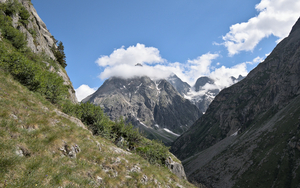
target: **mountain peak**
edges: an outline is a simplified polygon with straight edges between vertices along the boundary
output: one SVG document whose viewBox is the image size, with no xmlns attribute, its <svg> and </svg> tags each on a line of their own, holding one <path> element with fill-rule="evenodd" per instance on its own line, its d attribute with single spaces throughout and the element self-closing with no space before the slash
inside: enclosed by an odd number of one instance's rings
<svg viewBox="0 0 300 188">
<path fill-rule="evenodd" d="M 134 66 L 138 66 L 143 67 L 143 65 L 139 63 L 138 63 Z"/>
<path fill-rule="evenodd" d="M 293 26 L 291 31 L 290 34 L 294 33 L 296 30 L 300 29 L 300 16 L 297 21 L 294 26 Z"/>
</svg>

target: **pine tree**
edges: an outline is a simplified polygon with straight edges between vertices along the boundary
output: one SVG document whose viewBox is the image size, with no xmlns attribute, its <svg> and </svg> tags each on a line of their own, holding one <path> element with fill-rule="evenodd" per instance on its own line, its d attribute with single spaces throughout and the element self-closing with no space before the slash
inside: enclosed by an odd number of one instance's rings
<svg viewBox="0 0 300 188">
<path fill-rule="evenodd" d="M 64 52 L 64 47 L 62 42 L 61 41 L 58 43 L 58 47 L 55 49 L 54 45 L 52 49 L 52 50 L 54 54 L 54 55 L 61 66 L 64 68 L 67 66 L 66 60 L 66 56 Z"/>
</svg>

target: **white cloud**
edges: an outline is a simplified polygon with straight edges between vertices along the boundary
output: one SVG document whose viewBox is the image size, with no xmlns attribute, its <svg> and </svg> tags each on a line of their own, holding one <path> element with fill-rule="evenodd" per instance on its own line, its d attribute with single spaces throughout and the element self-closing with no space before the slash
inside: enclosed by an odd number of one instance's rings
<svg viewBox="0 0 300 188">
<path fill-rule="evenodd" d="M 229 68 L 223 66 L 213 71 L 209 76 L 215 81 L 215 85 L 220 89 L 223 89 L 230 86 L 230 85 L 234 84 L 234 83 L 231 78 L 231 76 L 232 76 L 238 79 L 239 75 L 246 76 L 248 73 L 246 63 L 241 63 Z"/>
<path fill-rule="evenodd" d="M 159 50 L 153 47 L 145 47 L 145 45 L 139 43 L 135 46 L 131 46 L 126 49 L 124 47 L 114 50 L 112 54 L 108 56 L 103 56 L 97 60 L 98 65 L 105 68 L 98 77 L 103 80 L 115 76 L 125 78 L 130 78 L 138 76 L 148 76 L 153 79 L 159 79 L 166 78 L 173 73 L 186 82 L 193 86 L 198 78 L 202 76 L 208 76 L 215 80 L 215 85 L 208 85 L 203 88 L 204 90 L 217 89 L 222 89 L 233 84 L 231 76 L 237 77 L 240 75 L 246 76 L 248 73 L 246 68 L 246 63 L 242 63 L 229 68 L 224 66 L 217 68 L 214 67 L 212 63 L 220 56 L 218 53 L 211 53 L 209 52 L 191 60 L 188 60 L 184 63 L 175 62 L 175 63 L 164 61 L 159 54 Z M 138 53 L 141 48 L 144 56 L 150 58 L 141 58 L 140 54 Z M 143 64 L 143 66 L 135 66 L 137 62 Z M 260 61 L 259 56 L 252 61 Z M 219 61 L 215 65 L 220 66 Z M 130 56 L 127 54 L 130 50 Z M 132 61 L 128 61 L 129 57 Z"/>
<path fill-rule="evenodd" d="M 82 85 L 76 89 L 75 88 L 75 93 L 77 98 L 79 102 L 83 99 L 95 92 L 96 90 L 95 88 L 91 88 L 87 85 L 84 84 Z"/>
<path fill-rule="evenodd" d="M 257 4 L 255 8 L 259 13 L 257 16 L 250 19 L 246 22 L 240 23 L 235 24 L 230 27 L 230 31 L 223 37 L 224 43 L 223 43 L 227 48 L 230 56 L 234 55 L 242 51 L 252 51 L 255 47 L 263 38 L 273 35 L 279 38 L 278 42 L 288 35 L 292 27 L 296 21 L 299 17 L 300 7 L 300 0 L 261 0 L 260 4 Z"/>
<path fill-rule="evenodd" d="M 259 56 L 255 58 L 250 62 L 246 62 L 247 64 L 251 64 L 252 65 L 260 63 L 264 61 L 265 59 L 265 57 L 261 57 Z"/>
<path fill-rule="evenodd" d="M 164 61 L 159 54 L 159 50 L 157 48 L 151 47 L 146 47 L 144 46 L 146 45 L 137 43 L 137 45 L 135 46 L 131 46 L 126 49 L 125 50 L 123 45 L 120 49 L 113 50 L 115 51 L 109 56 L 102 56 L 95 62 L 99 64 L 98 65 L 103 67 L 108 66 L 112 66 L 124 64 L 131 65 L 135 65 L 138 63 L 142 64 L 147 63 L 147 64 L 160 63 Z"/>
<path fill-rule="evenodd" d="M 147 47 L 143 44 L 138 44 L 135 46 L 131 46 L 126 49 L 122 47 L 113 51 L 111 55 L 107 56 L 103 56 L 96 61 L 96 62 L 100 67 L 104 67 L 104 71 L 98 77 L 103 80 L 108 78 L 114 76 L 125 78 L 129 78 L 137 76 L 148 76 L 153 79 L 158 79 L 167 78 L 170 74 L 174 73 L 183 80 L 193 85 L 198 77 L 210 74 L 211 70 L 211 64 L 213 60 L 220 56 L 217 54 L 207 53 L 192 60 L 189 60 L 185 63 L 177 63 L 179 62 L 172 63 L 168 62 L 161 57 L 157 48 L 151 47 Z M 138 63 L 142 64 L 144 66 L 134 66 Z"/>
<path fill-rule="evenodd" d="M 157 66 L 152 66 L 144 65 L 143 67 L 139 66 L 130 65 L 126 64 L 119 64 L 121 65 L 111 66 L 110 66 L 104 69 L 104 70 L 99 76 L 102 80 L 110 77 L 115 76 L 123 78 L 131 78 L 137 76 L 147 76 L 154 79 L 159 79 L 168 77 L 172 72 L 168 70 L 164 69 L 164 65 L 163 67 Z"/>
</svg>

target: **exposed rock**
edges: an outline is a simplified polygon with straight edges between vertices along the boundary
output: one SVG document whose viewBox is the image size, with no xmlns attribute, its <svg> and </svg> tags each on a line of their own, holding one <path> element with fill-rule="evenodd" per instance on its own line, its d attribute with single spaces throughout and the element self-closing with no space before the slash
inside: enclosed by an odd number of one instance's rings
<svg viewBox="0 0 300 188">
<path fill-rule="evenodd" d="M 80 152 L 81 151 L 78 145 L 77 144 L 70 146 L 64 141 L 63 140 L 63 145 L 60 149 L 59 147 L 60 152 L 61 150 L 64 156 L 67 156 L 71 158 L 76 158 L 76 154 Z"/>
<path fill-rule="evenodd" d="M 169 168 L 172 173 L 173 173 L 178 177 L 184 179 L 186 179 L 186 175 L 183 167 L 182 164 L 178 163 L 179 162 L 174 162 L 171 157 L 168 157 L 165 162 L 167 167 Z"/>
<path fill-rule="evenodd" d="M 103 180 L 101 177 L 97 176 L 96 179 L 97 185 L 101 186 L 100 185 L 102 184 Z"/>
<path fill-rule="evenodd" d="M 130 172 L 140 172 L 141 171 L 141 167 L 140 169 L 139 164 L 138 166 L 137 164 L 132 167 L 134 168 L 131 168 Z"/>
<path fill-rule="evenodd" d="M 148 180 L 148 177 L 144 174 L 141 180 L 142 185 L 143 184 L 147 184 Z"/>
<path fill-rule="evenodd" d="M 110 147 L 111 150 L 116 153 L 122 154 L 131 155 L 131 153 L 124 150 L 120 148 L 112 146 L 113 147 Z"/>
<path fill-rule="evenodd" d="M 101 147 L 100 143 L 97 141 L 96 142 L 97 146 L 100 152 L 102 150 Z"/>
<path fill-rule="evenodd" d="M 55 108 L 55 112 L 59 115 L 68 119 L 74 123 L 79 127 L 86 129 L 87 129 L 86 127 L 79 119 L 72 116 L 70 116 L 56 109 Z"/>
<path fill-rule="evenodd" d="M 116 146 L 121 147 L 125 145 L 124 141 L 125 142 L 126 142 L 124 138 L 121 136 L 117 139 L 116 140 L 115 142 Z"/>
<path fill-rule="evenodd" d="M 169 82 L 165 80 L 152 80 L 148 77 L 144 76 L 145 77 L 140 77 L 125 79 L 113 77 L 105 81 L 101 87 L 93 94 L 81 101 L 86 102 L 88 101 L 102 107 L 104 112 L 114 121 L 120 117 L 128 118 L 126 119 L 142 131 L 150 138 L 154 138 L 163 140 L 163 142 L 172 142 L 177 137 L 176 134 L 182 134 L 200 115 L 200 113 L 196 106 L 195 106 L 181 96 Z M 163 128 L 166 128 L 174 133 L 171 138 L 168 136 L 164 136 Z M 158 134 L 162 137 L 157 138 Z M 156 129 L 163 130 L 160 132 Z"/>
<path fill-rule="evenodd" d="M 12 114 L 9 114 L 11 115 L 9 116 L 15 120 L 19 119 L 18 118 L 16 115 Z"/>
<path fill-rule="evenodd" d="M 31 152 L 30 151 L 26 146 L 22 145 L 21 145 L 17 147 L 16 154 L 19 156 L 24 157 L 22 156 L 29 157 L 31 156 Z"/>
</svg>

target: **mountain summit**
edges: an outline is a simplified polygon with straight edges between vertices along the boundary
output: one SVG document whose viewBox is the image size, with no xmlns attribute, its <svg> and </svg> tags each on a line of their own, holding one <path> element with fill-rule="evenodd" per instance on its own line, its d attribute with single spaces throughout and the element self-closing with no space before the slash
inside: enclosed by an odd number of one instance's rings
<svg viewBox="0 0 300 188">
<path fill-rule="evenodd" d="M 145 76 L 143 77 L 138 77 L 127 79 L 113 77 L 105 81 L 103 85 L 93 94 L 84 99 L 82 102 L 87 102 L 89 101 L 94 104 L 101 106 L 106 114 L 113 120 L 124 117 L 135 126 L 139 127 L 150 138 L 160 139 L 165 143 L 170 143 L 181 134 L 200 117 L 200 113 L 196 106 L 186 99 L 184 99 L 168 81 L 163 79 L 159 80 L 153 80 Z"/>
</svg>

